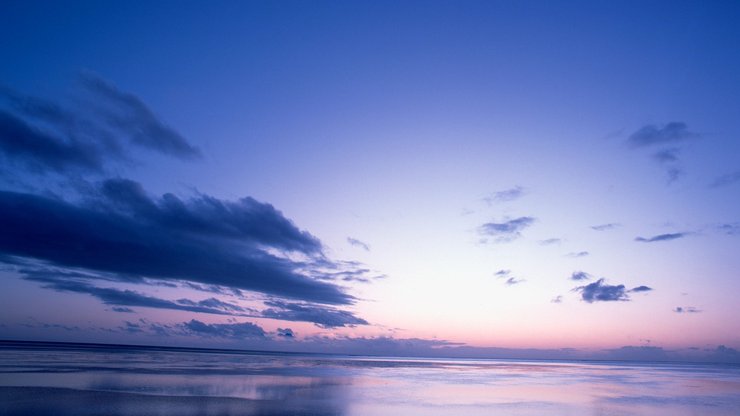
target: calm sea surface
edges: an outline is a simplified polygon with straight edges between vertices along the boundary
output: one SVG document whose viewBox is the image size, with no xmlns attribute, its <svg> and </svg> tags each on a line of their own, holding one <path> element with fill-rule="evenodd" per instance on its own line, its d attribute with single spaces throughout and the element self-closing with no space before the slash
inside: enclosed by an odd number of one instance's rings
<svg viewBox="0 0 740 416">
<path fill-rule="evenodd" d="M 594 363 L 554 361 L 450 360 L 244 353 L 107 347 L 70 347 L 48 344 L 42 348 L 0 344 L 0 415 L 348 415 L 740 415 L 740 367 L 723 365 Z"/>
</svg>

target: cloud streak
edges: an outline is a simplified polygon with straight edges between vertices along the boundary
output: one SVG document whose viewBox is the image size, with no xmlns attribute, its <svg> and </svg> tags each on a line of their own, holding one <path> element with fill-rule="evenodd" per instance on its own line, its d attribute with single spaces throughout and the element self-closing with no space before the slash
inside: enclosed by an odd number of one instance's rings
<svg viewBox="0 0 740 416">
<path fill-rule="evenodd" d="M 689 131 L 686 123 L 680 122 L 670 122 L 661 126 L 652 124 L 646 125 L 631 134 L 628 139 L 628 143 L 633 147 L 648 147 L 667 144 L 680 143 L 699 136 L 697 134 Z"/>
<path fill-rule="evenodd" d="M 679 233 L 672 233 L 662 234 L 651 237 L 636 237 L 634 241 L 648 243 L 664 241 L 668 241 L 682 238 L 688 235 L 688 233 L 681 232 Z"/>
</svg>

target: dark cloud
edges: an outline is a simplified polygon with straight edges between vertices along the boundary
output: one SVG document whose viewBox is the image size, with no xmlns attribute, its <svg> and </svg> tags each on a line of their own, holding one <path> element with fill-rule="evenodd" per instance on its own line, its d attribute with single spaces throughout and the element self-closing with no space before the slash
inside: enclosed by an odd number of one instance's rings
<svg viewBox="0 0 740 416">
<path fill-rule="evenodd" d="M 540 239 L 539 244 L 545 246 L 549 245 L 560 244 L 562 240 L 558 238 L 549 238 L 551 239 L 541 240 Z"/>
<path fill-rule="evenodd" d="M 524 187 L 519 186 L 515 186 L 515 187 L 508 189 L 492 193 L 491 195 L 482 199 L 489 205 L 496 203 L 507 202 L 515 200 L 521 198 L 525 193 Z"/>
<path fill-rule="evenodd" d="M 94 96 L 95 110 L 101 115 L 107 126 L 120 135 L 126 137 L 133 143 L 159 152 L 186 159 L 201 157 L 201 153 L 176 131 L 161 121 L 154 114 L 137 96 L 120 90 L 108 82 L 88 72 L 81 77 L 83 86 Z"/>
<path fill-rule="evenodd" d="M 496 241 L 500 242 L 509 241 L 519 237 L 521 235 L 521 231 L 532 225 L 535 221 L 535 218 L 531 217 L 521 217 L 501 222 L 491 222 L 483 224 L 479 228 L 479 232 L 484 235 L 495 237 Z"/>
<path fill-rule="evenodd" d="M 635 237 L 635 241 L 641 242 L 645 242 L 649 243 L 652 242 L 667 241 L 682 238 L 688 235 L 688 233 L 682 232 L 680 233 L 672 233 L 662 234 L 647 238 L 641 237 Z"/>
<path fill-rule="evenodd" d="M 367 244 L 357 239 L 351 237 L 347 237 L 347 242 L 351 245 L 355 247 L 358 247 L 366 251 L 370 251 L 370 246 Z"/>
<path fill-rule="evenodd" d="M 111 310 L 115 312 L 124 313 L 132 313 L 136 312 L 134 310 L 127 307 L 112 307 Z"/>
<path fill-rule="evenodd" d="M 313 304 L 286 302 L 276 300 L 265 302 L 265 305 L 271 308 L 262 311 L 262 316 L 268 318 L 290 321 L 296 321 L 311 322 L 320 327 L 325 328 L 331 328 L 360 325 L 366 325 L 369 323 L 361 318 L 357 317 L 350 312 Z"/>
<path fill-rule="evenodd" d="M 594 230 L 599 231 L 604 231 L 611 230 L 613 229 L 621 226 L 621 224 L 617 223 L 606 223 L 608 224 L 603 224 L 589 227 Z"/>
<path fill-rule="evenodd" d="M 584 257 L 589 255 L 591 254 L 587 251 L 581 251 L 579 252 L 571 252 L 565 255 L 567 257 L 575 258 Z"/>
<path fill-rule="evenodd" d="M 644 147 L 684 142 L 689 139 L 698 137 L 697 133 L 690 132 L 686 123 L 680 122 L 671 122 L 662 126 L 652 125 L 646 125 L 631 134 L 628 139 L 628 143 L 634 147 Z"/>
<path fill-rule="evenodd" d="M 646 286 L 639 286 L 629 290 L 625 289 L 625 285 L 609 285 L 605 283 L 605 278 L 600 279 L 587 285 L 574 288 L 573 291 L 580 292 L 583 300 L 589 303 L 604 301 L 626 301 L 630 300 L 628 293 L 635 292 L 642 292 L 651 291 L 652 289 Z"/>
<path fill-rule="evenodd" d="M 674 308 L 674 312 L 679 313 L 698 313 L 702 312 L 702 311 L 692 306 L 688 306 L 680 307 L 681 306 Z"/>
<path fill-rule="evenodd" d="M 581 292 L 582 300 L 591 303 L 598 301 L 625 301 L 629 299 L 624 285 L 609 285 L 604 283 L 604 279 L 602 278 L 593 283 L 575 288 L 574 290 Z"/>
<path fill-rule="evenodd" d="M 278 337 L 289 338 L 294 338 L 295 334 L 293 330 L 289 328 L 278 328 L 276 333 Z"/>
<path fill-rule="evenodd" d="M 710 188 L 715 188 L 727 186 L 740 182 L 740 170 L 735 172 L 729 173 L 718 177 L 713 181 L 709 185 Z"/>
<path fill-rule="evenodd" d="M 31 172 L 41 173 L 49 171 L 65 174 L 74 172 L 101 173 L 112 160 L 130 162 L 131 156 L 128 144 L 182 159 L 200 158 L 200 152 L 181 135 L 163 122 L 135 95 L 121 91 L 111 84 L 91 74 L 81 77 L 86 99 L 63 105 L 47 100 L 23 95 L 7 88 L 0 88 L 0 100 L 7 104 L 0 109 L 0 155 L 8 162 L 14 162 L 26 168 Z"/>
<path fill-rule="evenodd" d="M 579 281 L 588 280 L 591 278 L 591 275 L 585 272 L 581 271 L 576 271 L 571 274 L 570 279 L 575 281 Z"/>
<path fill-rule="evenodd" d="M 259 326 L 251 322 L 220 324 L 208 324 L 195 319 L 182 324 L 182 328 L 195 335 L 203 337 L 212 337 L 241 340 L 244 339 L 265 338 L 266 332 Z"/>
<path fill-rule="evenodd" d="M 184 202 L 172 196 L 165 196 L 159 201 L 150 200 L 130 181 L 106 181 L 103 187 L 103 199 L 95 205 L 76 205 L 58 199 L 22 193 L 0 191 L 0 254 L 38 259 L 61 266 L 82 268 L 121 275 L 163 280 L 187 281 L 254 291 L 278 296 L 331 304 L 348 304 L 354 300 L 335 285 L 318 281 L 296 271 L 297 266 L 293 261 L 265 252 L 263 246 L 286 250 L 297 250 L 312 256 L 321 245 L 315 238 L 299 230 L 270 205 L 248 200 L 229 204 L 207 196 Z M 113 183 L 115 192 L 105 188 Z"/>
<path fill-rule="evenodd" d="M 188 299 L 181 299 L 172 301 L 151 296 L 134 291 L 107 287 L 98 287 L 84 281 L 72 280 L 66 277 L 59 278 L 41 273 L 34 273 L 26 272 L 26 279 L 42 283 L 43 287 L 61 292 L 88 294 L 108 305 L 124 306 L 116 312 L 133 312 L 127 306 L 177 310 L 201 313 L 224 315 L 240 315 L 253 316 L 254 310 L 211 298 L 200 301 L 195 301 Z"/>
<path fill-rule="evenodd" d="M 65 139 L 32 126 L 11 114 L 0 110 L 0 153 L 6 161 L 15 161 L 33 171 L 43 172 L 47 171 L 66 172 L 73 170 L 101 171 L 102 167 L 102 156 L 99 149 L 87 143 L 81 142 L 72 138 Z"/>
</svg>

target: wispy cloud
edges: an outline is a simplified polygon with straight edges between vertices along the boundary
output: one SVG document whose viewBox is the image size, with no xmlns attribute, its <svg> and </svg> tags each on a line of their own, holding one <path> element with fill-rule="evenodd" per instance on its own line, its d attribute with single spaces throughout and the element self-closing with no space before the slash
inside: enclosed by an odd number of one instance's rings
<svg viewBox="0 0 740 416">
<path fill-rule="evenodd" d="M 617 223 L 607 223 L 605 224 L 604 224 L 592 226 L 590 228 L 596 231 L 604 231 L 611 230 L 617 228 L 621 226 L 621 224 Z"/>
<path fill-rule="evenodd" d="M 549 239 L 541 240 L 540 239 L 539 244 L 545 246 L 559 244 L 563 241 L 562 240 L 558 238 L 551 238 Z"/>
<path fill-rule="evenodd" d="M 709 185 L 710 188 L 716 188 L 728 186 L 736 183 L 740 182 L 740 171 L 736 171 L 734 172 L 728 173 L 720 176 L 714 179 Z"/>
<path fill-rule="evenodd" d="M 505 281 L 505 285 L 510 286 L 522 283 L 526 281 L 525 279 L 519 279 L 514 277 L 510 277 Z"/>
<path fill-rule="evenodd" d="M 703 312 L 700 310 L 692 306 L 682 306 L 684 307 L 679 306 L 674 309 L 674 312 L 679 313 L 698 313 Z"/>
<path fill-rule="evenodd" d="M 491 222 L 481 225 L 478 230 L 480 234 L 487 236 L 494 237 L 494 241 L 499 242 L 508 242 L 521 236 L 521 231 L 522 231 L 530 226 L 535 222 L 535 218 L 526 216 L 499 222 Z"/>
<path fill-rule="evenodd" d="M 562 303 L 563 299 L 563 296 L 561 295 L 559 295 L 555 297 L 549 302 L 554 303 Z"/>
<path fill-rule="evenodd" d="M 669 184 L 679 179 L 684 172 L 679 163 L 680 148 L 675 146 L 682 144 L 691 139 L 699 137 L 697 133 L 689 131 L 686 123 L 680 122 L 671 122 L 661 126 L 655 125 L 646 125 L 639 129 L 629 136 L 628 143 L 632 148 L 643 148 L 659 146 L 672 146 L 670 147 L 665 147 L 653 153 L 651 158 L 665 170 Z"/>
<path fill-rule="evenodd" d="M 607 301 L 626 301 L 630 300 L 628 293 L 633 292 L 642 292 L 651 291 L 652 289 L 646 286 L 639 286 L 631 290 L 627 290 L 624 284 L 616 285 L 610 285 L 605 283 L 605 278 L 600 279 L 587 285 L 577 287 L 572 290 L 581 293 L 582 300 L 583 300 L 589 303 Z"/>
<path fill-rule="evenodd" d="M 677 239 L 682 238 L 688 235 L 690 233 L 680 232 L 678 233 L 672 233 L 662 234 L 651 237 L 636 237 L 634 241 L 650 243 L 653 242 L 668 241 Z"/>
<path fill-rule="evenodd" d="M 361 325 L 368 325 L 367 321 L 356 316 L 350 312 L 313 304 L 284 302 L 275 300 L 277 301 L 266 301 L 265 305 L 272 307 L 261 312 L 263 317 L 289 321 L 298 321 L 311 322 L 320 327 L 325 328 L 332 328 Z"/>
<path fill-rule="evenodd" d="M 496 203 L 509 202 L 521 198 L 525 193 L 525 189 L 521 186 L 516 186 L 509 189 L 495 192 L 488 196 L 482 199 L 488 204 L 491 205 Z"/>
<path fill-rule="evenodd" d="M 581 251 L 577 252 L 571 252 L 566 254 L 565 257 L 575 258 L 586 257 L 584 256 L 588 256 L 591 254 L 587 251 Z"/>
<path fill-rule="evenodd" d="M 653 124 L 645 125 L 630 135 L 627 142 L 634 147 L 644 147 L 677 143 L 683 142 L 689 139 L 698 137 L 698 134 L 689 131 L 686 123 L 682 122 L 670 122 L 662 126 Z"/>
<path fill-rule="evenodd" d="M 266 334 L 263 328 L 251 322 L 216 324 L 208 324 L 192 318 L 192 320 L 181 325 L 183 328 L 193 334 L 204 337 L 213 337 L 239 340 L 243 339 L 264 338 Z"/>
<path fill-rule="evenodd" d="M 362 241 L 359 240 L 351 237 L 347 237 L 347 241 L 351 246 L 358 247 L 366 251 L 370 251 L 370 246 Z"/>
</svg>

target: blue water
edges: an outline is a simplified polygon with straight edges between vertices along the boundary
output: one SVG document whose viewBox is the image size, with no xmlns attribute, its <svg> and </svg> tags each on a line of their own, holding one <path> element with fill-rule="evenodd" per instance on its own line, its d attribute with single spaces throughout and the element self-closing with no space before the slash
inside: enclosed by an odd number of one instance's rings
<svg viewBox="0 0 740 416">
<path fill-rule="evenodd" d="M 59 344 L 27 345 L 0 343 L 0 415 L 358 415 L 736 415 L 740 415 L 740 366 L 691 364 L 489 360 L 447 360 L 336 356 L 91 346 L 71 346 Z"/>
</svg>

